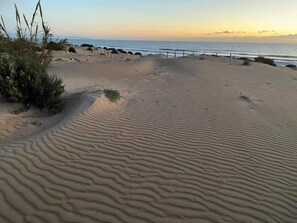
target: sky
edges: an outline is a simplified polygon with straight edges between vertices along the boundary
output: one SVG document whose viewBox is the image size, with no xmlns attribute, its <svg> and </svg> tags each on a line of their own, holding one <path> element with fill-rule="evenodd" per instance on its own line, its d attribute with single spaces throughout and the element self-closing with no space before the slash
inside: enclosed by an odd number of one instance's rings
<svg viewBox="0 0 297 223">
<path fill-rule="evenodd" d="M 86 0 L 41 0 L 45 19 L 51 27 L 54 34 L 60 37 L 80 37 L 110 39 L 179 40 L 187 40 L 233 42 L 258 42 L 297 43 L 297 0 Z M 0 13 L 3 17 L 10 32 L 14 29 L 15 25 L 14 10 L 14 2 L 18 5 L 19 10 L 29 18 L 33 13 L 37 0 L 0 0 Z"/>
</svg>

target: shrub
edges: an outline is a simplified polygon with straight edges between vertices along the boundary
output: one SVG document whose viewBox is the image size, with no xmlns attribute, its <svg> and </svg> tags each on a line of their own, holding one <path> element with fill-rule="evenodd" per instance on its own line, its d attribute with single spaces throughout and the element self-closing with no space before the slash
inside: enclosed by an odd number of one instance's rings
<svg viewBox="0 0 297 223">
<path fill-rule="evenodd" d="M 59 97 L 64 91 L 64 87 L 62 84 L 62 80 L 54 76 L 48 75 L 46 69 L 42 65 L 34 56 L 26 55 L 26 57 L 19 57 L 9 55 L 0 57 L 0 93 L 5 100 L 12 102 L 21 102 L 25 104 L 33 104 L 40 108 L 46 107 L 51 108 L 60 101 Z"/>
<path fill-rule="evenodd" d="M 43 19 L 43 15 L 40 1 L 38 1 L 30 25 L 28 22 L 25 15 L 22 17 L 27 28 L 22 28 L 22 21 L 17 6 L 15 6 L 16 22 L 16 39 L 11 38 L 6 30 L 4 22 L 1 16 L 0 25 L 0 95 L 6 100 L 12 102 L 21 102 L 27 104 L 33 104 L 40 108 L 46 107 L 50 108 L 60 101 L 59 97 L 64 91 L 64 87 L 61 80 L 55 76 L 52 76 L 47 73 L 47 69 L 51 59 L 50 51 L 58 45 L 60 47 L 67 45 L 67 40 L 62 40 L 58 42 L 51 41 L 51 36 L 50 29 L 45 23 Z M 41 22 L 42 32 L 40 32 L 36 21 L 35 21 L 38 11 L 40 16 Z"/>
<path fill-rule="evenodd" d="M 1 56 L 0 59 L 0 93 L 3 98 L 4 99 L 10 102 L 20 102 L 22 98 L 22 93 L 18 87 L 18 77 L 19 75 L 15 72 L 14 68 L 14 64 L 10 62 L 10 58 Z"/>
<path fill-rule="evenodd" d="M 71 47 L 67 50 L 72 53 L 76 53 L 76 51 L 74 47 Z"/>
<path fill-rule="evenodd" d="M 244 67 L 245 66 L 249 66 L 251 64 L 249 60 L 247 59 L 246 58 L 243 62 Z"/>
<path fill-rule="evenodd" d="M 260 57 L 255 58 L 255 62 L 263 63 L 266 64 L 276 67 L 276 65 L 274 61 L 274 60 L 268 58 L 262 57 L 258 56 Z"/>
<path fill-rule="evenodd" d="M 107 97 L 111 102 L 115 102 L 119 100 L 120 99 L 120 95 L 119 91 L 111 89 L 105 89 L 104 92 L 105 97 Z"/>
</svg>

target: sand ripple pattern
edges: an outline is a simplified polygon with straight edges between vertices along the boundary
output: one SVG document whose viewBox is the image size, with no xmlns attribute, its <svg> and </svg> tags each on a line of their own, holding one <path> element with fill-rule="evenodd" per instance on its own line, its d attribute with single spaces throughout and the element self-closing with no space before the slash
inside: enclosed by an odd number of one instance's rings
<svg viewBox="0 0 297 223">
<path fill-rule="evenodd" d="M 97 222 L 230 222 L 297 222 L 297 146 L 296 132 L 289 128 L 280 131 L 278 126 L 271 126 L 261 121 L 259 111 L 251 110 L 234 97 L 235 105 L 212 107 L 201 97 L 202 91 L 200 85 L 205 84 L 195 76 L 180 77 L 164 74 L 157 77 L 148 77 L 139 83 L 139 94 L 119 105 L 113 104 L 102 98 L 97 99 L 91 107 L 64 125 L 35 137 L 8 145 L 0 151 L 0 222 L 26 223 L 31 222 Z M 219 97 L 226 97 L 223 92 Z M 219 112 L 228 109 L 225 113 Z"/>
</svg>

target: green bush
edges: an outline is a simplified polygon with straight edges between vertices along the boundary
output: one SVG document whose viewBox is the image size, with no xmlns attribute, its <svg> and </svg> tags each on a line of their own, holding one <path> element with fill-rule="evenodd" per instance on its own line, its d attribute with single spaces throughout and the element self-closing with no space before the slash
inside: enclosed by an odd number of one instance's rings
<svg viewBox="0 0 297 223">
<path fill-rule="evenodd" d="M 10 102 L 17 102 L 21 101 L 22 95 L 22 94 L 20 90 L 17 86 L 17 81 L 19 76 L 15 70 L 14 64 L 10 62 L 10 58 L 2 56 L 1 58 L 0 56 L 0 93 L 2 97 L 6 100 Z"/>
<path fill-rule="evenodd" d="M 11 56 L 8 55 L 0 57 L 0 93 L 5 100 L 12 102 L 21 102 L 25 104 L 33 104 L 38 107 L 41 108 L 45 107 L 50 108 L 52 107 L 60 101 L 59 97 L 64 91 L 64 87 L 61 80 L 55 76 L 48 75 L 46 70 L 39 61 L 36 61 L 34 56 L 31 57 L 26 54 L 26 58 L 22 57 Z"/>
<path fill-rule="evenodd" d="M 119 100 L 120 99 L 120 95 L 119 91 L 111 89 L 105 89 L 104 92 L 105 97 L 107 97 L 110 101 L 115 102 Z"/>
<path fill-rule="evenodd" d="M 259 56 L 260 57 L 255 58 L 255 62 L 263 63 L 269 65 L 276 67 L 276 65 L 274 61 L 274 60 L 267 58 Z"/>
<path fill-rule="evenodd" d="M 51 45 L 55 45 L 53 41 L 50 41 L 52 36 L 50 32 L 50 29 L 43 20 L 43 15 L 40 2 L 38 0 L 30 25 L 28 22 L 24 14 L 22 18 L 25 22 L 26 28 L 22 28 L 22 21 L 17 7 L 15 5 L 16 13 L 16 21 L 17 25 L 16 30 L 16 38 L 14 39 L 10 37 L 7 31 L 2 16 L 0 22 L 0 95 L 6 100 L 10 102 L 21 102 L 27 104 L 32 104 L 40 108 L 51 108 L 60 101 L 59 97 L 64 91 L 64 87 L 61 79 L 50 75 L 46 72 L 51 59 Z M 37 15 L 38 9 L 41 21 L 42 32 L 39 31 L 37 23 L 35 20 Z M 62 40 L 57 44 L 60 46 L 64 46 L 67 42 L 66 40 Z"/>
<path fill-rule="evenodd" d="M 249 60 L 247 59 L 245 59 L 243 63 L 244 66 L 249 66 L 251 64 Z"/>
</svg>

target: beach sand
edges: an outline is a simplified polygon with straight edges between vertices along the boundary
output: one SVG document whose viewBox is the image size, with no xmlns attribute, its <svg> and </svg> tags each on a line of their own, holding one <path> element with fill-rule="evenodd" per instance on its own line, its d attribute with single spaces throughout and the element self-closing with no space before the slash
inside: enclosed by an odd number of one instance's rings
<svg viewBox="0 0 297 223">
<path fill-rule="evenodd" d="M 142 57 L 118 55 L 112 58 L 92 55 L 82 50 L 77 54 L 56 53 L 49 72 L 63 78 L 67 91 L 63 99 L 65 107 L 61 113 L 44 116 L 42 112 L 33 109 L 17 115 L 12 113 L 20 105 L 5 105 L 0 112 L 0 143 L 4 145 L 0 150 L 0 222 L 26 223 L 31 222 L 95 222 L 161 222 L 165 223 L 206 222 L 296 222 L 297 216 L 297 72 L 289 69 L 254 63 L 249 66 L 242 66 L 242 61 L 210 56 L 201 57 L 170 59 L 160 56 Z M 102 89 L 117 89 L 122 97 L 117 103 L 110 102 L 102 93 Z M 33 125 L 34 120 L 42 125 Z"/>
</svg>

